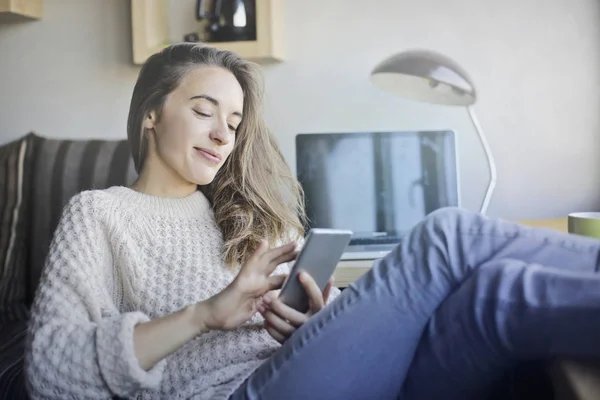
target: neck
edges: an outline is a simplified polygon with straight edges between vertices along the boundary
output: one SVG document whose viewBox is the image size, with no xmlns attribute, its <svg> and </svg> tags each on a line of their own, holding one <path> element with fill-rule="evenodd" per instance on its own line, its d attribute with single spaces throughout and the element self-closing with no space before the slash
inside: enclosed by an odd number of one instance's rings
<svg viewBox="0 0 600 400">
<path fill-rule="evenodd" d="M 186 181 L 182 178 L 172 169 L 166 166 L 161 160 L 156 157 L 149 156 L 144 165 L 136 181 L 131 185 L 131 189 L 146 194 L 159 197 L 178 198 L 185 197 L 193 193 L 197 190 L 197 185 Z"/>
</svg>

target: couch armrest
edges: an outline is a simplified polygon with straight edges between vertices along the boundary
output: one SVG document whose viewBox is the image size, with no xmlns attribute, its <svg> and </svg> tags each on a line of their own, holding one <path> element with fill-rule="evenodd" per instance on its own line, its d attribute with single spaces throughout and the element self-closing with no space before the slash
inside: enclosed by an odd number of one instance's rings
<svg viewBox="0 0 600 400">
<path fill-rule="evenodd" d="M 14 323 L 0 324 L 0 398 L 4 399 L 25 400 L 29 398 L 26 391 L 23 370 L 23 359 L 27 325 L 27 321 L 20 321 Z"/>
<path fill-rule="evenodd" d="M 556 400 L 595 400 L 600 399 L 600 360 L 596 359 L 588 360 L 579 360 L 562 358 L 553 361 L 548 365 L 549 371 L 556 394 Z"/>
</svg>

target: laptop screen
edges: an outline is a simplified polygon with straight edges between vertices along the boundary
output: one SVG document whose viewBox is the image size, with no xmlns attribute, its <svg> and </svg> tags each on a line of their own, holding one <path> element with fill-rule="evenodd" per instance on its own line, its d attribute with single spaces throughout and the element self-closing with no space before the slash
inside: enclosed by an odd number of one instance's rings
<svg viewBox="0 0 600 400">
<path fill-rule="evenodd" d="M 300 134 L 296 136 L 296 166 L 297 176 L 305 192 L 306 210 L 309 220 L 307 228 L 329 228 L 350 229 L 355 233 L 351 244 L 372 244 L 395 243 L 407 231 L 431 212 L 441 207 L 459 205 L 455 140 L 453 131 L 404 131 L 400 132 L 377 132 Z"/>
</svg>

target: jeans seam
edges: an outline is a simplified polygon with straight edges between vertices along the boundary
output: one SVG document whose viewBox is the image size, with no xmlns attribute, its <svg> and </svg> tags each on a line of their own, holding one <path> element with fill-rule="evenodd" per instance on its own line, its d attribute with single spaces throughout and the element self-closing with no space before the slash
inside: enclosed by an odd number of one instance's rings
<svg viewBox="0 0 600 400">
<path fill-rule="evenodd" d="M 483 297 L 475 301 L 476 303 L 472 310 L 473 312 L 478 311 L 489 305 L 489 303 L 496 302 L 495 310 L 505 312 L 512 307 L 520 305 L 519 303 L 505 300 L 498 300 L 497 298 L 489 297 Z M 467 325 L 463 324 L 462 321 L 453 318 L 450 324 L 446 325 L 449 329 L 444 328 L 442 332 L 438 332 L 430 338 L 432 342 L 437 342 L 455 334 L 454 329 L 456 327 L 466 327 Z M 482 335 L 481 336 L 480 340 L 484 340 L 489 343 L 489 341 L 483 333 L 486 330 L 478 329 L 474 330 Z M 502 348 L 498 349 L 493 345 L 494 351 L 501 351 L 507 357 L 514 360 L 514 358 L 511 354 L 507 354 Z"/>
<path fill-rule="evenodd" d="M 342 308 L 336 312 L 333 310 L 329 316 L 321 324 L 317 325 L 318 328 L 314 335 L 309 332 L 305 338 L 301 338 L 297 351 L 301 350 L 306 346 L 308 342 L 322 332 L 323 328 L 340 314 L 340 312 L 344 311 L 360 298 L 361 293 L 356 289 L 350 286 L 345 290 L 352 290 L 354 296 L 348 300 L 348 303 Z M 277 369 L 275 369 L 265 384 L 260 387 L 257 391 L 258 398 L 262 398 L 264 392 L 274 380 L 274 376 L 291 360 L 294 355 L 294 352 L 290 352 L 290 354 L 286 356 Z M 340 300 L 339 298 L 343 295 L 342 294 L 333 302 Z M 292 340 L 291 336 L 288 340 Z M 323 309 L 319 312 L 325 311 Z"/>
<path fill-rule="evenodd" d="M 475 304 L 472 310 L 474 311 L 478 311 L 491 304 L 494 306 L 494 310 L 504 312 L 509 311 L 511 308 L 523 306 L 523 302 L 505 299 L 500 299 L 487 296 L 486 296 L 475 299 Z M 453 334 L 452 329 L 448 329 L 444 328 L 442 332 L 435 331 L 437 333 L 430 338 L 437 341 L 437 339 L 445 337 L 449 334 Z M 462 325 L 462 321 L 453 318 L 450 324 L 445 324 L 445 327 L 453 328 Z M 526 307 L 531 310 L 537 310 L 551 308 L 549 307 L 535 305 Z M 571 307 L 572 309 L 576 309 L 576 307 Z M 566 307 L 562 308 L 566 310 Z"/>
<path fill-rule="evenodd" d="M 508 238 L 515 238 L 520 237 L 528 239 L 536 238 L 535 234 L 524 234 L 523 232 L 519 231 L 503 233 L 495 231 L 486 232 L 481 229 L 476 230 L 466 231 L 461 230 L 457 231 L 457 235 L 473 237 L 482 236 Z M 580 253 L 583 248 L 571 246 L 566 245 L 566 240 L 553 240 L 546 236 L 542 236 L 541 238 L 545 243 L 557 246 L 574 253 Z M 598 261 L 596 264 L 596 270 L 599 270 L 600 254 L 600 240 L 595 248 L 591 246 L 585 246 L 585 249 L 590 252 L 598 252 Z M 561 232 L 556 231 L 560 234 Z"/>
<path fill-rule="evenodd" d="M 452 337 L 455 333 L 453 328 L 457 326 L 466 326 L 461 322 L 463 321 L 453 318 L 450 324 L 446 324 L 452 329 L 445 329 L 441 332 L 437 333 L 433 336 L 430 336 L 431 343 L 446 339 L 448 336 Z M 487 303 L 495 301 L 496 299 L 492 297 L 484 297 L 475 301 L 477 301 L 473 311 L 478 310 L 484 307 Z M 506 303 L 513 303 L 511 302 L 501 301 L 502 304 L 497 307 L 503 311 L 504 311 L 511 306 Z M 515 357 L 510 354 L 505 354 L 511 361 L 515 361 Z M 503 349 L 496 349 L 494 346 L 494 351 L 499 350 L 506 353 Z M 454 376 L 450 375 L 448 377 L 453 380 L 455 380 Z M 480 302 L 484 302 L 486 304 L 480 304 Z M 480 332 L 480 330 L 478 329 L 475 331 Z M 447 367 L 443 367 L 444 369 Z"/>
</svg>

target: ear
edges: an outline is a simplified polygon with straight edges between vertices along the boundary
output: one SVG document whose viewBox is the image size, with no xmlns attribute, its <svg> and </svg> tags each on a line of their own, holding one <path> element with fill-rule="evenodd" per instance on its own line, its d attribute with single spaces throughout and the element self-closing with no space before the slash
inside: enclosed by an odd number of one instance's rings
<svg viewBox="0 0 600 400">
<path fill-rule="evenodd" d="M 154 129 L 156 122 L 156 112 L 154 111 L 150 111 L 147 115 L 143 122 L 144 128 L 149 129 Z"/>
</svg>

